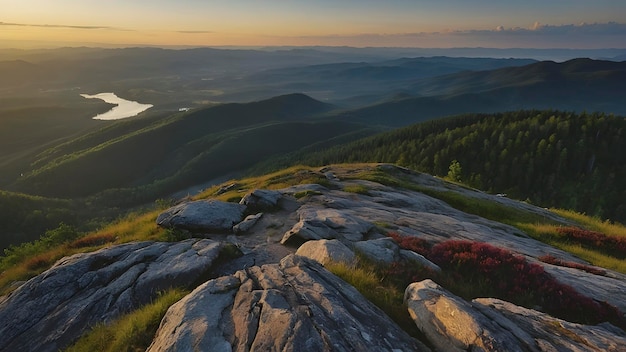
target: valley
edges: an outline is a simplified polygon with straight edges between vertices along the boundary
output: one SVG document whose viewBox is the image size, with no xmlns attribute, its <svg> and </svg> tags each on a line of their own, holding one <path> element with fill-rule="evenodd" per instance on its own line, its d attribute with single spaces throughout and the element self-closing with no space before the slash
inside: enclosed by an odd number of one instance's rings
<svg viewBox="0 0 626 352">
<path fill-rule="evenodd" d="M 425 350 L 546 350 L 562 348 L 615 351 L 625 340 L 624 298 L 626 197 L 626 106 L 626 61 L 574 58 L 557 62 L 505 57 L 412 56 L 409 49 L 248 49 L 66 48 L 47 51 L 26 51 L 0 55 L 0 72 L 6 75 L 0 89 L 0 177 L 0 323 L 0 350 L 77 350 L 187 350 L 188 339 L 207 339 L 205 351 L 219 346 L 264 350 L 278 343 L 288 350 L 347 348 Z M 214 325 L 186 328 L 197 316 Z M 473 336 L 471 341 L 458 340 L 460 335 Z"/>
<path fill-rule="evenodd" d="M 109 49 L 69 48 L 45 51 L 4 52 L 0 59 L 0 69 L 7 78 L 0 85 L 6 104 L 0 105 L 0 188 L 15 195 L 12 199 L 35 197 L 31 203 L 37 205 L 39 197 L 96 205 L 98 209 L 87 206 L 96 218 L 108 218 L 187 190 L 210 179 L 269 171 L 295 164 L 321 163 L 315 154 L 330 148 L 351 148 L 348 143 L 388 130 L 458 114 L 544 109 L 571 111 L 599 111 L 617 115 L 626 113 L 621 102 L 626 69 L 623 62 L 577 59 L 556 63 L 528 59 L 432 56 L 409 58 L 410 50 L 331 50 L 327 48 L 271 50 L 195 49 L 171 50 L 148 48 Z M 368 161 L 400 162 L 444 177 L 452 159 L 462 159 L 461 165 L 468 165 L 463 156 L 446 153 L 433 168 L 433 154 L 389 155 L 368 146 L 363 157 L 354 158 L 340 151 L 327 151 L 337 157 L 322 159 L 329 162 Z M 91 118 L 112 112 L 110 103 L 78 96 L 77 88 L 82 92 L 114 91 L 126 101 L 150 102 L 134 112 L 137 116 L 116 121 L 98 121 Z M 80 215 L 73 219 L 51 215 L 33 232 L 20 225 L 36 208 L 10 211 L 10 218 L 23 219 L 5 223 L 5 238 L 36 239 L 43 229 L 62 221 L 78 224 L 90 223 Z M 469 181 L 474 185 L 498 193 L 510 193 L 518 197 L 536 199 L 542 205 L 569 207 L 601 216 L 613 215 L 592 204 L 588 209 L 576 206 L 584 202 L 560 201 L 545 193 L 516 192 L 508 185 Z M 472 171 L 472 177 L 494 178 L 483 171 Z M 518 150 L 511 161 L 531 151 Z M 562 186 L 572 190 L 580 180 Z M 1 239 L 3 247 L 15 242 Z M 7 197 L 5 208 L 13 207 Z"/>
</svg>

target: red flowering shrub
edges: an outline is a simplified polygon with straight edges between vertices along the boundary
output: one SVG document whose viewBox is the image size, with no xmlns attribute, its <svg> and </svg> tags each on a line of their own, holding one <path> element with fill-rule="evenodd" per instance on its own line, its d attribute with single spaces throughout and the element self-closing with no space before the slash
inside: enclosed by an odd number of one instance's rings
<svg viewBox="0 0 626 352">
<path fill-rule="evenodd" d="M 401 248 L 413 251 L 422 255 L 426 256 L 430 250 L 430 246 L 428 242 L 424 240 L 417 237 L 411 236 L 403 236 L 397 233 L 393 232 L 389 232 L 387 235 L 393 239 Z"/>
<path fill-rule="evenodd" d="M 620 258 L 626 258 L 626 238 L 622 237 L 608 236 L 602 233 L 573 227 L 562 227 L 557 229 L 557 232 L 569 240 L 580 244 L 586 246 L 598 249 Z"/>
<path fill-rule="evenodd" d="M 561 283 L 545 271 L 541 265 L 527 262 L 524 257 L 486 243 L 453 240 L 442 242 L 428 249 L 424 241 L 417 241 L 412 237 L 389 234 L 403 248 L 420 252 L 443 269 L 443 273 L 438 274 L 419 272 L 415 269 L 403 268 L 401 264 L 394 263 L 390 268 L 388 274 L 409 280 L 418 281 L 427 277 L 431 277 L 454 293 L 469 299 L 479 297 L 490 297 L 499 298 L 522 306 L 531 307 L 540 306 L 546 312 L 556 317 L 571 321 L 592 324 L 608 321 L 622 328 L 626 328 L 626 322 L 622 313 L 616 308 L 605 302 L 598 302 L 579 293 L 572 287 Z"/>
<path fill-rule="evenodd" d="M 448 241 L 435 245 L 431 250 L 429 259 L 436 263 L 443 269 L 455 272 L 457 277 L 466 280 L 470 280 L 469 284 L 477 284 L 483 288 L 489 296 L 506 300 L 517 304 L 531 307 L 537 305 L 551 315 L 571 321 L 594 324 L 605 321 L 609 321 L 621 327 L 626 327 L 626 322 L 618 309 L 604 302 L 598 302 L 588 297 L 582 295 L 570 286 L 561 283 L 544 271 L 541 265 L 527 262 L 523 257 L 485 243 L 465 241 Z"/>
<path fill-rule="evenodd" d="M 569 261 L 565 261 L 550 255 L 545 255 L 538 258 L 542 262 L 554 265 L 572 268 L 581 270 L 597 275 L 605 276 L 606 274 L 605 270 L 583 264 Z"/>
</svg>

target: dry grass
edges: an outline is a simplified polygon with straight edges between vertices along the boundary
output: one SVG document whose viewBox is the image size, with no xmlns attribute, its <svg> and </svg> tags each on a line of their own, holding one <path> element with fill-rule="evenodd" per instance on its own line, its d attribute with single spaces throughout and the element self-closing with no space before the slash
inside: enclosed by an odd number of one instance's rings
<svg viewBox="0 0 626 352">
<path fill-rule="evenodd" d="M 358 265 L 352 265 L 341 262 L 334 262 L 324 265 L 328 270 L 346 282 L 354 287 L 365 297 L 371 302 L 381 309 L 405 331 L 415 337 L 421 338 L 422 337 L 403 302 L 404 292 L 388 282 L 376 272 L 375 268 L 372 264 L 366 263 L 361 261 Z"/>
<path fill-rule="evenodd" d="M 591 217 L 571 210 L 555 209 L 550 210 L 563 217 L 574 221 L 578 223 L 583 227 L 591 230 L 600 232 L 610 236 L 626 237 L 626 228 L 624 225 L 617 223 L 613 223 L 607 220 L 603 221 L 598 218 Z"/>
<path fill-rule="evenodd" d="M 162 294 L 151 303 L 137 310 L 119 318 L 107 325 L 101 324 L 96 325 L 92 330 L 81 337 L 76 343 L 66 350 L 69 352 L 90 352 L 95 351 L 110 352 L 126 351 L 130 352 L 137 351 L 143 351 L 148 347 L 152 340 L 164 315 L 169 307 L 185 296 L 189 292 L 179 289 L 173 289 Z"/>
</svg>

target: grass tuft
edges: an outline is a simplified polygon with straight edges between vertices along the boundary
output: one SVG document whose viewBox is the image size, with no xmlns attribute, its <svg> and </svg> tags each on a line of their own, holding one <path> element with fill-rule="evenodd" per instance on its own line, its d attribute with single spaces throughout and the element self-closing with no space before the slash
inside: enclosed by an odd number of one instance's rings
<svg viewBox="0 0 626 352">
<path fill-rule="evenodd" d="M 385 280 L 385 276 L 382 272 L 385 267 L 378 267 L 360 257 L 356 264 L 349 264 L 342 262 L 332 262 L 325 265 L 326 269 L 357 289 L 367 299 L 381 309 L 395 322 L 404 330 L 412 336 L 425 341 L 408 312 L 403 302 L 404 296 L 404 288 L 399 288 L 389 281 Z"/>
<path fill-rule="evenodd" d="M 151 303 L 141 308 L 119 318 L 107 325 L 103 324 L 98 324 L 66 350 L 66 352 L 89 352 L 94 351 L 109 352 L 127 352 L 144 351 L 151 343 L 160 323 L 168 308 L 185 296 L 189 292 L 179 289 L 173 289 L 165 292 L 160 295 Z"/>
</svg>

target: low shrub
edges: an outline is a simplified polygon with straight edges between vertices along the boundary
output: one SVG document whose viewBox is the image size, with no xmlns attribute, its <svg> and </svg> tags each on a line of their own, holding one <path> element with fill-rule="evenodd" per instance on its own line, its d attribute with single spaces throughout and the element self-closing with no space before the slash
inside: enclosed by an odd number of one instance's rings
<svg viewBox="0 0 626 352">
<path fill-rule="evenodd" d="M 626 237 L 622 237 L 608 236 L 602 233 L 583 229 L 575 227 L 562 227 L 557 228 L 557 232 L 568 240 L 578 243 L 584 246 L 598 249 L 604 252 L 622 259 L 626 258 Z"/>
<path fill-rule="evenodd" d="M 425 256 L 430 253 L 430 244 L 426 241 L 420 238 L 413 236 L 404 236 L 399 234 L 395 232 L 389 232 L 387 235 L 393 239 L 401 247 L 405 249 L 410 250 Z"/>
<path fill-rule="evenodd" d="M 605 302 L 600 302 L 583 295 L 570 286 L 561 283 L 545 271 L 540 264 L 529 263 L 524 257 L 486 243 L 455 240 L 449 240 L 435 245 L 421 254 L 441 267 L 443 271 L 433 279 L 452 292 L 467 299 L 482 297 L 492 297 L 502 299 L 523 306 L 531 308 L 539 307 L 547 313 L 565 320 L 587 324 L 595 324 L 606 321 L 626 329 L 626 322 L 622 313 L 616 308 Z M 420 241 L 395 234 L 390 234 L 402 248 L 413 250 L 424 250 L 425 246 Z M 399 274 L 408 277 L 413 274 L 398 270 Z"/>
<path fill-rule="evenodd" d="M 565 267 L 581 270 L 597 275 L 606 276 L 606 270 L 579 263 L 568 261 L 563 260 L 555 257 L 551 255 L 545 255 L 538 258 L 537 259 L 545 263 Z"/>
</svg>

